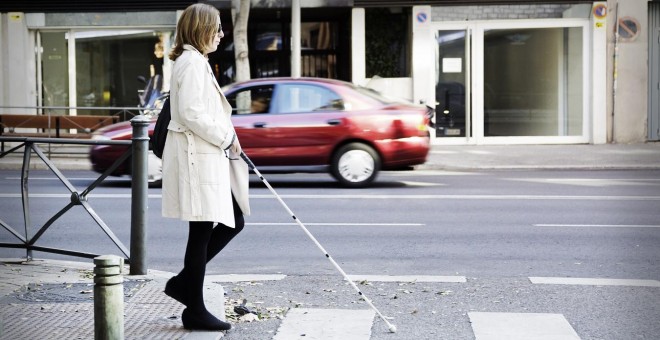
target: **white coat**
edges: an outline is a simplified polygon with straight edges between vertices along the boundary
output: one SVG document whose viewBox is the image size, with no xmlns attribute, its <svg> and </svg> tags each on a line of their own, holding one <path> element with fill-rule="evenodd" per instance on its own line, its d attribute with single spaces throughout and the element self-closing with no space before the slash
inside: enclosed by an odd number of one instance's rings
<svg viewBox="0 0 660 340">
<path fill-rule="evenodd" d="M 249 178 L 248 166 L 242 158 L 229 150 L 236 136 L 231 120 L 231 107 L 220 88 L 205 57 L 190 45 L 184 45 L 184 51 L 174 63 L 170 87 L 171 120 L 163 153 L 162 206 L 162 216 L 189 221 L 203 221 L 216 222 L 235 228 L 232 199 L 232 192 L 244 215 L 250 215 L 248 194 Z"/>
</svg>

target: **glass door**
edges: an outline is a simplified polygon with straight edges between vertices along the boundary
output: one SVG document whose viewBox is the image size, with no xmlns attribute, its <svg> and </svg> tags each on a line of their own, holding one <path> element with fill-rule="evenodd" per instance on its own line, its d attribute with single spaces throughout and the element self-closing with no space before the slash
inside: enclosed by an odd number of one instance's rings
<svg viewBox="0 0 660 340">
<path fill-rule="evenodd" d="M 435 134 L 437 138 L 464 137 L 470 137 L 471 116 L 470 103 L 470 48 L 469 29 L 457 29 L 455 30 L 438 30 L 435 35 L 436 45 L 436 70 L 435 97 L 436 101 Z"/>
</svg>

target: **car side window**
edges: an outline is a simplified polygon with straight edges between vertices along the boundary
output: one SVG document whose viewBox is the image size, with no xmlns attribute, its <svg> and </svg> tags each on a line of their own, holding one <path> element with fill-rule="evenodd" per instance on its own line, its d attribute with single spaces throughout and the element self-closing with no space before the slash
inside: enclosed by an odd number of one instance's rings
<svg viewBox="0 0 660 340">
<path fill-rule="evenodd" d="M 250 87 L 233 93 L 227 96 L 227 99 L 232 107 L 232 115 L 260 114 L 269 113 L 271 108 L 271 101 L 273 93 L 273 85 L 268 85 L 266 86 L 260 86 Z"/>
<path fill-rule="evenodd" d="M 283 113 L 310 112 L 315 111 L 335 111 L 344 109 L 344 103 L 341 97 L 333 91 L 319 86 L 299 84 L 287 84 L 281 85 L 278 89 L 278 112 Z"/>
</svg>

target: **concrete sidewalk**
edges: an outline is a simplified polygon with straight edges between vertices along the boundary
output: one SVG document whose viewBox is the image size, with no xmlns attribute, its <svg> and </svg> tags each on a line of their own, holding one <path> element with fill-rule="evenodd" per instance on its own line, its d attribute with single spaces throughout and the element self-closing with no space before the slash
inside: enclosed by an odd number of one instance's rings
<svg viewBox="0 0 660 340">
<path fill-rule="evenodd" d="M 0 259 L 0 340 L 35 339 L 94 339 L 94 318 L 93 291 L 94 287 L 93 260 L 83 260 L 79 262 L 37 259 L 27 262 L 22 259 Z M 165 281 L 174 274 L 160 271 L 149 270 L 146 276 L 128 275 L 128 268 L 124 269 L 124 334 L 126 339 L 217 339 L 223 337 L 223 332 L 193 332 L 183 329 L 180 318 L 184 306 L 164 294 Z M 206 280 L 205 285 L 205 299 L 207 307 L 213 314 L 224 320 L 225 316 L 224 291 L 220 284 Z"/>
</svg>

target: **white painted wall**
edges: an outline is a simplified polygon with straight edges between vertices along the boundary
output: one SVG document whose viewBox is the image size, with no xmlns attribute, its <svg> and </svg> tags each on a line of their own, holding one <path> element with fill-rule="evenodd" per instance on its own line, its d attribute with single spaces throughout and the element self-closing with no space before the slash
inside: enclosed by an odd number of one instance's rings
<svg viewBox="0 0 660 340">
<path fill-rule="evenodd" d="M 638 143 L 647 141 L 648 93 L 648 6 L 646 1 L 634 0 L 611 0 L 607 2 L 610 12 L 608 16 L 613 19 L 608 21 L 608 70 L 610 81 L 608 81 L 608 104 L 610 135 L 612 141 L 618 143 Z M 614 33 L 616 25 L 614 21 L 615 14 L 618 18 L 631 17 L 637 20 L 640 24 L 638 36 L 633 41 L 623 41 L 619 38 L 617 61 L 615 70 L 613 61 L 615 40 Z M 616 72 L 616 91 L 614 95 L 613 82 L 613 76 Z"/>
<path fill-rule="evenodd" d="M 362 83 L 358 83 L 358 84 L 375 90 L 388 97 L 399 100 L 413 101 L 412 89 L 413 87 L 412 82 L 412 78 L 407 77 L 393 78 L 384 78 L 379 77 L 375 78 L 368 78 Z"/>
<path fill-rule="evenodd" d="M 352 75 L 351 79 L 354 84 L 362 85 L 365 81 L 366 75 L 366 62 L 365 58 L 366 54 L 365 21 L 365 8 L 352 8 L 352 22 L 351 26 L 352 34 L 351 40 L 352 48 L 351 57 Z"/>
<path fill-rule="evenodd" d="M 595 18 L 592 14 L 591 23 L 591 49 L 590 53 L 586 54 L 584 58 L 591 58 L 591 84 L 585 84 L 587 89 L 591 87 L 591 94 L 590 112 L 587 116 L 591 118 L 591 122 L 588 121 L 584 122 L 587 128 L 591 125 L 590 137 L 590 142 L 594 144 L 603 144 L 607 143 L 607 84 L 606 78 L 607 70 L 607 20 L 607 16 L 604 18 Z M 606 2 L 594 2 L 593 7 L 606 5 Z"/>
<path fill-rule="evenodd" d="M 413 28 L 412 35 L 412 75 L 413 83 L 412 94 L 414 103 L 433 103 L 435 100 L 435 69 L 434 60 L 435 51 L 433 45 L 434 41 L 431 29 L 432 25 L 431 6 L 414 6 L 412 9 L 412 24 Z M 419 20 L 420 17 L 426 17 L 424 21 Z M 436 104 L 428 104 L 434 107 Z"/>
<path fill-rule="evenodd" d="M 0 45 L 0 61 L 2 61 L 2 68 L 0 80 L 1 86 L 0 106 L 36 106 L 37 102 L 36 84 L 35 47 L 34 33 L 28 33 L 25 14 L 18 12 L 11 12 L 1 14 Z M 36 113 L 36 110 L 20 109 L 12 109 L 10 113 Z"/>
</svg>

